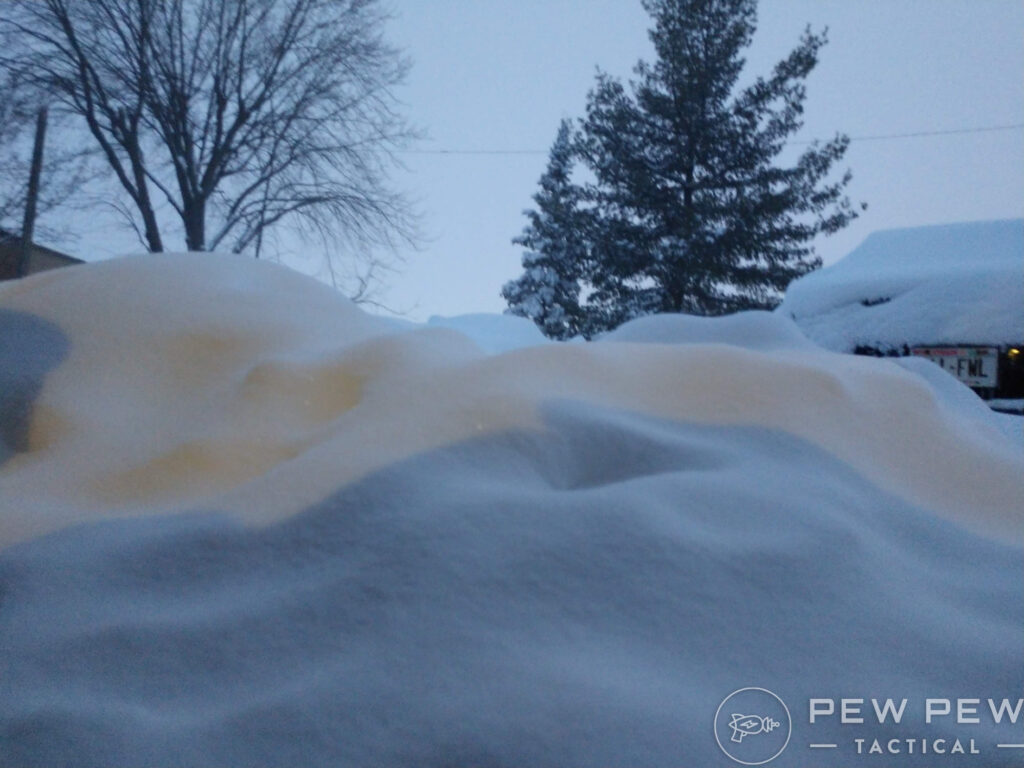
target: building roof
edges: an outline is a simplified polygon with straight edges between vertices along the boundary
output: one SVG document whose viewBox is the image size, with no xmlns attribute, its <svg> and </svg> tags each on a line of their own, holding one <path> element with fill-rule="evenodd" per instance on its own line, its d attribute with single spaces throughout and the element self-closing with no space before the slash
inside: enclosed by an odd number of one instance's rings
<svg viewBox="0 0 1024 768">
<path fill-rule="evenodd" d="M 33 242 L 33 250 L 40 252 L 59 259 L 66 260 L 70 263 L 86 263 L 82 260 L 51 248 Z M 20 246 L 21 234 L 0 228 L 0 246 Z"/>
</svg>

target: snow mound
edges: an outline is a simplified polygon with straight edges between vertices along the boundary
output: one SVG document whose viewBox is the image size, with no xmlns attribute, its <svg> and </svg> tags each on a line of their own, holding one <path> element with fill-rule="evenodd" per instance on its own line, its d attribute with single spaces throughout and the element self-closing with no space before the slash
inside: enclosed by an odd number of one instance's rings
<svg viewBox="0 0 1024 768">
<path fill-rule="evenodd" d="M 858 344 L 887 350 L 923 344 L 1019 344 L 1024 327 L 1024 282 L 1021 278 L 1021 258 L 1024 253 L 1024 220 L 1005 220 L 891 230 L 875 233 L 839 262 L 792 282 L 778 311 L 794 319 L 807 336 L 823 346 L 838 351 L 852 351 Z"/>
<path fill-rule="evenodd" d="M 779 314 L 757 311 L 750 311 L 717 318 L 682 315 L 655 315 L 638 318 L 628 322 L 602 337 L 602 341 L 642 343 L 684 344 L 717 343 L 754 350 L 812 349 L 814 345 L 790 319 Z"/>
<path fill-rule="evenodd" d="M 1024 459 L 987 418 L 899 364 L 826 352 L 807 344 L 782 317 L 753 313 L 714 321 L 663 317 L 630 324 L 602 343 L 531 345 L 525 332 L 501 352 L 500 320 L 460 319 L 451 327 L 413 327 L 368 316 L 326 288 L 274 265 L 231 257 L 183 254 L 138 257 L 48 273 L 0 287 L 0 460 L 0 764 L 295 765 L 716 765 L 725 763 L 708 727 L 722 698 L 746 684 L 768 687 L 790 702 L 862 691 L 915 698 L 937 695 L 1017 697 L 1024 681 L 1018 650 L 1024 602 L 1018 486 Z M 795 714 L 792 764 L 859 765 L 851 754 L 807 755 L 806 742 L 849 736 L 835 724 L 814 728 Z M 1011 765 L 1017 756 L 989 752 L 968 765 Z M 993 743 L 1005 732 L 990 723 L 971 732 Z M 929 735 L 952 739 L 956 726 L 938 723 Z"/>
<path fill-rule="evenodd" d="M 448 317 L 432 316 L 427 321 L 427 326 L 453 329 L 473 340 L 482 350 L 489 354 L 496 354 L 550 342 L 532 321 L 523 317 L 508 315 L 486 314 L 468 314 Z"/>
</svg>

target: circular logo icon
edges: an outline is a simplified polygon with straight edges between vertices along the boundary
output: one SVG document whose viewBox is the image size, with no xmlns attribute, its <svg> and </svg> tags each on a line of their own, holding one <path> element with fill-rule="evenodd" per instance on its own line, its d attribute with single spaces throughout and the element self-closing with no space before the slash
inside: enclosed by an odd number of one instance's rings
<svg viewBox="0 0 1024 768">
<path fill-rule="evenodd" d="M 790 740 L 792 725 L 789 711 L 782 699 L 767 689 L 755 687 L 746 687 L 733 692 L 723 700 L 715 714 L 714 727 L 716 741 L 723 752 L 736 763 L 752 766 L 765 764 L 776 758 L 784 751 Z"/>
</svg>

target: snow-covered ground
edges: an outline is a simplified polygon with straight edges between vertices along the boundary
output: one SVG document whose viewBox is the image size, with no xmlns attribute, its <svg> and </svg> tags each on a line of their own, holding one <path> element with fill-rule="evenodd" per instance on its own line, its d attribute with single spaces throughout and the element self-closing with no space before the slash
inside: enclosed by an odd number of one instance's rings
<svg viewBox="0 0 1024 768">
<path fill-rule="evenodd" d="M 712 766 L 732 764 L 716 743 L 712 723 L 722 698 L 745 685 L 769 688 L 791 705 L 792 739 L 777 765 L 935 765 L 933 755 L 856 756 L 854 737 L 975 738 L 981 754 L 949 757 L 949 765 L 1018 765 L 1021 752 L 993 745 L 1020 739 L 1020 723 L 958 725 L 954 718 L 922 719 L 925 697 L 1019 698 L 1024 684 L 1024 531 L 1019 501 L 1024 458 L 1002 419 L 929 362 L 859 358 L 817 348 L 783 314 L 751 313 L 713 320 L 670 316 L 638 320 L 592 344 L 547 344 L 517 318 L 462 317 L 418 326 L 368 316 L 321 285 L 274 265 L 230 257 L 158 255 L 73 267 L 0 287 L 0 764 Z M 808 722 L 810 697 L 908 697 L 907 729 Z"/>
<path fill-rule="evenodd" d="M 828 349 L 850 352 L 859 344 L 884 351 L 901 349 L 905 345 L 961 344 L 1018 345 L 1024 336 L 1024 280 L 1021 273 L 1024 250 L 1024 220 L 1017 219 L 897 229 L 874 233 L 839 262 L 792 282 L 778 311 L 793 319 L 810 338 Z"/>
</svg>

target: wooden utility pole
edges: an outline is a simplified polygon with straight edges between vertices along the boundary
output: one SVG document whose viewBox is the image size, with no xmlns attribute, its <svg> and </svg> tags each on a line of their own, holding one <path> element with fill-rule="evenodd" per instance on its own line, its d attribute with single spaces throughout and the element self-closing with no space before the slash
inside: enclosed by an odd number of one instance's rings
<svg viewBox="0 0 1024 768">
<path fill-rule="evenodd" d="M 42 107 L 38 113 L 28 189 L 26 201 L 22 231 L 21 251 L 17 269 L 17 277 L 24 276 L 28 267 L 31 253 L 43 154 L 47 117 L 47 107 Z"/>
</svg>

